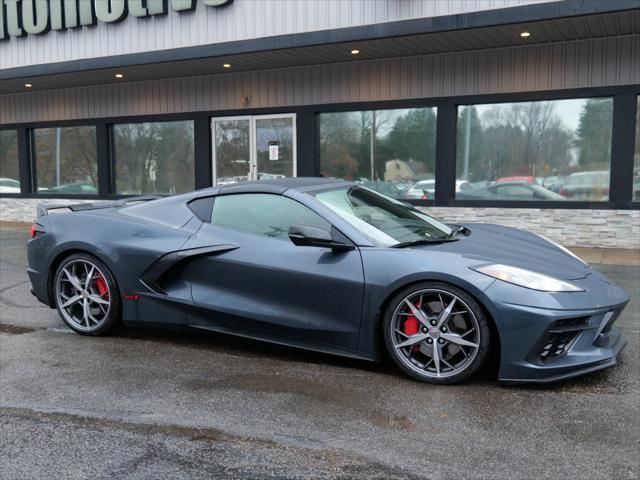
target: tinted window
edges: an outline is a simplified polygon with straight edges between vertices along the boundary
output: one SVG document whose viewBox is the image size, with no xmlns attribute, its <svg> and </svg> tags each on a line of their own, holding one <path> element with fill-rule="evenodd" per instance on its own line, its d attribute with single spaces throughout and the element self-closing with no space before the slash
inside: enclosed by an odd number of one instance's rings
<svg viewBox="0 0 640 480">
<path fill-rule="evenodd" d="M 330 224 L 305 206 L 293 200 L 279 195 L 263 194 L 238 194 L 216 197 L 214 202 L 211 223 L 218 226 L 275 238 L 288 239 L 289 227 L 293 225 L 306 225 L 321 228 L 327 231 L 331 229 Z"/>
<path fill-rule="evenodd" d="M 0 130 L 0 193 L 20 193 L 19 172 L 17 130 Z"/>
<path fill-rule="evenodd" d="M 194 189 L 194 142 L 192 121 L 177 121 L 175 122 L 155 122 L 113 125 L 114 147 L 114 159 L 116 175 L 116 192 L 120 194 L 170 194 L 183 193 Z"/>
<path fill-rule="evenodd" d="M 320 169 L 323 176 L 356 181 L 368 188 L 393 198 L 426 198 L 433 199 L 436 185 L 432 185 L 430 192 L 409 191 L 417 182 L 435 178 L 436 130 L 436 108 L 431 108 L 323 113 L 319 114 L 319 147 Z"/>
<path fill-rule="evenodd" d="M 36 182 L 38 193 L 67 195 L 80 194 L 98 194 L 97 154 L 96 133 L 95 127 L 87 126 L 72 127 L 39 128 L 33 130 L 33 137 L 36 172 Z"/>
<path fill-rule="evenodd" d="M 590 98 L 549 101 L 524 102 L 458 106 L 456 179 L 470 182 L 472 189 L 467 190 L 461 195 L 458 189 L 456 196 L 462 198 L 484 197 L 483 193 L 493 185 L 503 182 L 516 182 L 540 186 L 551 192 L 559 193 L 561 197 L 542 195 L 541 199 L 554 200 L 606 201 L 609 197 L 609 178 L 611 147 L 613 98 Z M 501 200 L 522 199 L 522 192 L 516 188 L 497 192 Z"/>
</svg>

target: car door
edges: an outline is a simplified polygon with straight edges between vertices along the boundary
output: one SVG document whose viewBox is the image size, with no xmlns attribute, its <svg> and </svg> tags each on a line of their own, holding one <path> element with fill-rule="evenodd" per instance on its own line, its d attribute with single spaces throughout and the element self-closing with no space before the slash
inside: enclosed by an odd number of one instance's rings
<svg viewBox="0 0 640 480">
<path fill-rule="evenodd" d="M 309 208 L 290 198 L 277 194 L 255 193 L 236 193 L 215 197 L 210 221 L 204 224 L 193 240 L 192 247 L 196 248 L 214 245 L 229 245 L 228 249 L 197 258 L 191 262 L 189 269 L 194 302 L 207 312 L 206 322 L 217 329 L 237 332 L 257 336 L 328 344 L 347 349 L 356 349 L 362 309 L 364 285 L 362 264 L 359 249 L 339 252 L 323 247 L 295 246 L 287 236 L 290 225 L 308 225 L 330 230 L 333 226 Z"/>
</svg>

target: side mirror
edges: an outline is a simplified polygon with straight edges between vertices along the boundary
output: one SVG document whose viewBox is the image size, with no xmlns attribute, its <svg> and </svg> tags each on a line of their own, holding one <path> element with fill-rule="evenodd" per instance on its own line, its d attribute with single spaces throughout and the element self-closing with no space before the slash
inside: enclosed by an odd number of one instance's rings
<svg viewBox="0 0 640 480">
<path fill-rule="evenodd" d="M 343 251 L 355 249 L 353 246 L 335 240 L 330 232 L 316 227 L 303 225 L 292 225 L 289 229 L 288 235 L 291 241 L 297 246 L 313 246 L 327 248 L 337 251 Z"/>
</svg>

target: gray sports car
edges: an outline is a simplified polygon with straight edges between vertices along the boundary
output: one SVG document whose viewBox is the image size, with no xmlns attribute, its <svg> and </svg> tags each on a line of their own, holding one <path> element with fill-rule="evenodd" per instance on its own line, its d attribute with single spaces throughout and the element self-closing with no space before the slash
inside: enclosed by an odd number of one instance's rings
<svg viewBox="0 0 640 480">
<path fill-rule="evenodd" d="M 612 325 L 629 300 L 623 291 L 564 248 L 531 233 L 494 225 L 447 225 L 410 206 L 353 183 L 317 178 L 296 178 L 227 185 L 162 199 L 142 198 L 65 207 L 40 206 L 28 245 L 29 273 L 35 297 L 58 311 L 66 324 L 81 335 L 104 335 L 119 324 L 155 326 L 168 325 L 215 331 L 361 359 L 378 360 L 387 352 L 404 372 L 415 379 L 435 383 L 457 383 L 476 375 L 492 350 L 499 356 L 499 380 L 513 382 L 549 382 L 613 366 L 625 341 Z"/>
</svg>

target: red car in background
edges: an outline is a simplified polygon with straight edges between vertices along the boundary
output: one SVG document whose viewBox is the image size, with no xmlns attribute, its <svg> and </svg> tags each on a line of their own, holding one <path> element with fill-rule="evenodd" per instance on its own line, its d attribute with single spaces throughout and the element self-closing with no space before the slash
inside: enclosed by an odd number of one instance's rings
<svg viewBox="0 0 640 480">
<path fill-rule="evenodd" d="M 524 183 L 532 185 L 536 184 L 536 178 L 532 176 L 511 176 L 509 177 L 505 177 L 499 178 L 495 181 L 498 183 L 507 182 L 513 182 Z"/>
</svg>

